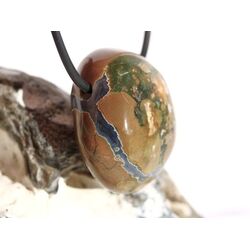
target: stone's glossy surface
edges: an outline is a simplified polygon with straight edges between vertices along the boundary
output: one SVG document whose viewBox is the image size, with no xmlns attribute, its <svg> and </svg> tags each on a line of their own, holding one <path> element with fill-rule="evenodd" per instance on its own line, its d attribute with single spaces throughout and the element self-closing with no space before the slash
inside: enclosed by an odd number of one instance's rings
<svg viewBox="0 0 250 250">
<path fill-rule="evenodd" d="M 92 84 L 92 94 L 85 94 L 80 91 L 78 87 L 74 85 L 72 91 L 72 104 L 77 137 L 81 152 L 88 167 L 93 175 L 107 188 L 115 192 L 129 193 L 138 190 L 151 180 L 160 172 L 172 149 L 175 135 L 175 123 L 171 100 L 163 78 L 156 69 L 149 64 L 143 57 L 127 52 L 107 50 L 99 50 L 89 55 L 82 63 L 79 70 L 83 78 L 87 81 Z"/>
</svg>

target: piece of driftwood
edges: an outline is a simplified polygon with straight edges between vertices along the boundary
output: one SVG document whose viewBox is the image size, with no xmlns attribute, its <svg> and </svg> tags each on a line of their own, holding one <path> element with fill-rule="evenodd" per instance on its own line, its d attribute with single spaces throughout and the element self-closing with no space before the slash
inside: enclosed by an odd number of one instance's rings
<svg viewBox="0 0 250 250">
<path fill-rule="evenodd" d="M 59 178 L 63 177 L 67 185 L 77 188 L 81 188 L 86 191 L 92 189 L 96 190 L 101 195 L 100 191 L 102 188 L 92 176 L 86 167 L 81 157 L 76 143 L 70 104 L 70 96 L 51 83 L 38 77 L 31 76 L 19 71 L 0 68 L 0 170 L 2 174 L 8 177 L 14 182 L 18 182 L 25 186 L 28 190 L 39 189 L 43 189 L 50 193 L 56 193 L 58 189 Z M 176 187 L 166 171 L 163 171 L 157 179 L 141 191 L 135 194 L 125 195 L 110 194 L 113 198 L 118 197 L 139 210 L 136 217 L 148 217 L 151 211 L 158 209 L 157 217 L 200 217 L 192 208 L 178 191 Z"/>
</svg>

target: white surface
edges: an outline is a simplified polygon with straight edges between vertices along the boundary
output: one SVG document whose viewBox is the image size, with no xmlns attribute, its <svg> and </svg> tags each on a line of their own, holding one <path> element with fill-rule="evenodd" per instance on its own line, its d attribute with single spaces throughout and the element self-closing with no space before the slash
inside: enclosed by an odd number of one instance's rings
<svg viewBox="0 0 250 250">
<path fill-rule="evenodd" d="M 81 219 L 100 217 L 136 217 L 137 208 L 136 210 L 128 203 L 116 196 L 110 194 L 107 190 L 101 189 L 84 189 L 86 190 L 77 189 L 66 186 L 63 180 L 61 178 L 58 193 L 55 195 L 48 195 L 48 193 L 42 190 L 34 190 L 34 192 L 28 190 L 22 185 L 18 183 L 14 183 L 8 178 L 0 174 L 0 193 L 1 197 L 0 202 L 0 216 L 2 215 L 13 218 L 23 217 L 28 218 L 32 217 L 39 218 L 43 217 L 62 218 L 67 217 Z"/>
<path fill-rule="evenodd" d="M 57 194 L 49 194 L 43 190 L 34 189 L 33 191 L 27 189 L 21 184 L 12 182 L 9 178 L 0 173 L 0 217 L 21 218 L 74 218 L 78 220 L 85 220 L 91 218 L 135 218 L 139 217 L 154 218 L 158 218 L 164 216 L 176 216 L 173 214 L 169 214 L 169 210 L 166 206 L 166 199 L 155 189 L 153 185 L 147 185 L 144 190 L 143 193 L 147 198 L 142 206 L 133 206 L 127 197 L 127 200 L 122 194 L 116 195 L 109 192 L 108 190 L 100 188 L 92 189 L 83 189 L 73 188 L 66 185 L 63 179 L 59 179 L 59 186 Z"/>
<path fill-rule="evenodd" d="M 101 7 L 97 9 L 95 5 L 89 7 L 85 13 L 82 8 L 75 7 L 70 24 L 67 17 L 65 22 L 68 29 L 62 33 L 67 47 L 73 61 L 77 65 L 90 51 L 103 47 L 113 47 L 136 52 L 140 51 L 143 25 L 136 31 L 130 29 L 133 23 L 126 23 L 121 16 L 131 10 L 129 18 L 135 15 L 134 22 L 146 23 L 154 30 L 147 59 L 161 72 L 168 84 L 172 97 L 175 109 L 177 125 L 177 138 L 173 152 L 166 166 L 181 191 L 196 209 L 206 216 L 250 216 L 250 184 L 249 180 L 250 174 L 250 115 L 250 37 L 249 33 L 250 11 L 248 1 L 171 1 L 164 1 L 165 7 L 155 3 L 154 7 L 147 6 L 143 11 L 142 15 L 149 18 L 141 19 L 137 17 L 139 5 L 136 10 L 127 4 L 119 6 L 123 11 L 114 11 L 110 14 L 106 14 Z M 71 81 L 67 75 L 60 61 L 49 32 L 50 26 L 38 31 L 32 22 L 37 15 L 41 18 L 38 24 L 40 28 L 44 23 L 60 24 L 62 28 L 63 14 L 67 9 L 63 4 L 59 12 L 60 19 L 51 19 L 53 12 L 38 5 L 39 13 L 29 12 L 27 22 L 14 31 L 8 28 L 1 32 L 0 49 L 0 66 L 15 68 L 50 80 L 69 92 L 71 88 Z M 12 16 L 7 19 L 11 27 L 15 27 L 25 14 L 21 12 L 20 19 L 14 18 L 15 13 L 20 14 L 17 5 Z M 22 30 L 26 24 L 30 25 L 31 32 Z M 109 25 L 105 23 L 106 18 L 113 23 Z M 87 11 L 89 21 L 83 18 Z M 75 20 L 79 16 L 79 23 Z M 48 10 L 47 16 L 43 14 Z M 109 30 L 103 29 L 107 26 Z"/>
</svg>

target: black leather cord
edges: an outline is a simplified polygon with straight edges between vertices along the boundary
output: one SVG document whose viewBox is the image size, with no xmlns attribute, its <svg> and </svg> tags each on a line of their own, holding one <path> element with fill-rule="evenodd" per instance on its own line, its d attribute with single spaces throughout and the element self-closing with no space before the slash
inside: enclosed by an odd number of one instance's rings
<svg viewBox="0 0 250 250">
<path fill-rule="evenodd" d="M 151 31 L 145 31 L 144 35 L 144 39 L 142 48 L 141 52 L 141 56 L 146 57 L 149 45 Z"/>
<path fill-rule="evenodd" d="M 80 74 L 78 73 L 71 60 L 69 56 L 63 41 L 60 31 L 51 31 L 55 44 L 61 59 L 63 63 L 65 68 L 72 80 L 82 91 L 86 93 L 91 92 L 91 85 L 81 78 Z"/>
</svg>

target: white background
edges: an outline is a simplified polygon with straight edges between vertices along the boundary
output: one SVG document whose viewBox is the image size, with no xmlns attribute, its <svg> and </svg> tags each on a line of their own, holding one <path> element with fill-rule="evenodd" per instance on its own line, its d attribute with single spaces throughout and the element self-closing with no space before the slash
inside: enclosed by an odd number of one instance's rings
<svg viewBox="0 0 250 250">
<path fill-rule="evenodd" d="M 250 216 L 250 118 L 250 9 L 247 1 L 163 1 L 161 5 L 155 1 L 154 5 L 148 7 L 147 0 L 137 4 L 133 1 L 113 2 L 110 8 L 107 1 L 89 5 L 82 1 L 70 8 L 61 1 L 57 12 L 60 17 L 55 17 L 52 8 L 58 6 L 54 2 L 47 6 L 29 1 L 25 11 L 20 9 L 24 6 L 19 2 L 12 5 L 10 0 L 7 9 L 0 9 L 4 16 L 1 21 L 2 27 L 0 34 L 0 66 L 17 69 L 46 79 L 53 82 L 68 92 L 71 88 L 71 82 L 62 65 L 52 40 L 50 29 L 60 29 L 73 62 L 77 66 L 84 57 L 93 50 L 104 47 L 121 49 L 136 52 L 140 52 L 144 29 L 152 30 L 152 37 L 147 58 L 163 75 L 169 87 L 175 109 L 177 126 L 177 136 L 174 149 L 166 167 L 182 193 L 201 214 L 208 217 L 235 216 Z"/>
</svg>

